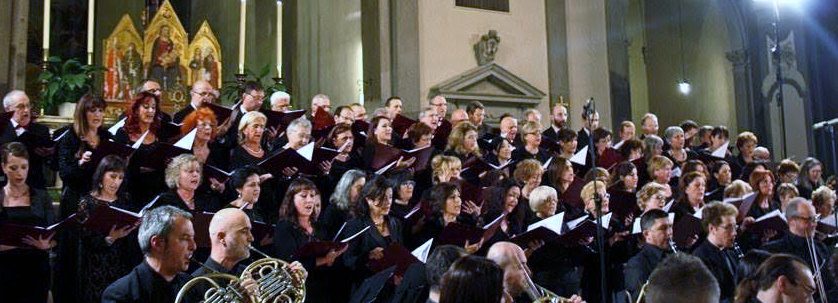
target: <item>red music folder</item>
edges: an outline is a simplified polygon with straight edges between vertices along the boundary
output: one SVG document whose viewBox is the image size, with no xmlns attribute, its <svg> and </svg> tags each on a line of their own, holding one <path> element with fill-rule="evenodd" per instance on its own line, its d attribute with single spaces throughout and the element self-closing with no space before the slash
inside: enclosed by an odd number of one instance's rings
<svg viewBox="0 0 838 303">
<path fill-rule="evenodd" d="M 560 213 L 544 219 L 528 226 L 527 231 L 512 237 L 510 241 L 517 244 L 523 248 L 528 248 L 529 243 L 536 241 L 542 241 L 546 243 L 557 240 L 560 237 L 564 221 L 564 212 Z"/>
<path fill-rule="evenodd" d="M 262 110 L 261 112 L 266 116 L 267 120 L 266 125 L 266 129 L 275 129 L 278 134 L 286 130 L 287 126 L 293 121 L 305 115 L 306 111 L 304 110 L 296 110 L 284 112 L 280 112 L 269 110 Z"/>
<path fill-rule="evenodd" d="M 383 249 L 383 258 L 376 260 L 369 260 L 368 267 L 372 272 L 379 272 L 396 265 L 395 275 L 402 276 L 410 265 L 420 261 L 414 256 L 410 250 L 399 244 L 394 243 Z"/>
<path fill-rule="evenodd" d="M 483 227 L 478 227 L 455 222 L 450 223 L 445 226 L 437 239 L 439 245 L 450 244 L 463 247 L 467 241 L 470 245 L 478 243 L 482 240 L 484 241 L 492 237 L 497 231 L 500 225 L 501 219 L 507 214 L 503 214 Z"/>
<path fill-rule="evenodd" d="M 47 227 L 23 225 L 8 223 L 0 223 L 0 244 L 4 245 L 20 247 L 30 247 L 29 245 L 24 243 L 23 240 L 26 236 L 29 236 L 36 240 L 40 238 L 44 238 L 52 236 L 57 232 L 66 227 L 78 223 L 74 214 L 61 221 Z"/>
<path fill-rule="evenodd" d="M 677 246 L 682 247 L 689 247 L 690 238 L 696 237 L 700 235 L 702 231 L 701 219 L 693 215 L 684 215 L 674 224 L 673 229 L 673 240 Z"/>
<path fill-rule="evenodd" d="M 415 158 L 415 160 L 411 167 L 416 171 L 422 170 L 428 167 L 428 166 L 433 149 L 429 146 L 419 148 L 411 150 L 404 150 L 382 144 L 375 144 L 375 156 L 371 164 L 371 168 L 376 171 L 381 169 L 399 160 L 400 156 L 404 160 L 408 160 L 411 158 Z"/>
<path fill-rule="evenodd" d="M 320 257 L 324 256 L 333 250 L 337 251 L 341 250 L 347 246 L 353 241 L 359 238 L 359 236 L 366 232 L 371 228 L 368 226 L 358 232 L 340 241 L 315 241 L 309 242 L 300 247 L 294 254 L 298 259 L 314 257 Z"/>
<path fill-rule="evenodd" d="M 101 205 L 95 208 L 91 216 L 87 218 L 82 225 L 84 228 L 101 234 L 108 235 L 113 227 L 121 228 L 139 223 L 142 217 L 141 214 L 130 211 L 109 205 Z"/>
<path fill-rule="evenodd" d="M 394 131 L 399 137 L 403 137 L 409 127 L 418 122 L 419 121 L 411 119 L 400 114 L 399 114 L 392 120 L 392 126 Z"/>
<path fill-rule="evenodd" d="M 313 122 L 312 120 L 313 127 L 312 131 L 320 131 L 331 127 L 335 125 L 335 121 L 331 114 L 323 109 L 324 108 L 320 107 L 313 113 Z"/>
<path fill-rule="evenodd" d="M 750 225 L 747 230 L 749 232 L 760 236 L 771 230 L 775 231 L 777 234 L 781 234 L 789 229 L 788 224 L 785 217 L 780 210 L 775 210 L 770 212 L 755 220 L 755 222 Z"/>
<path fill-rule="evenodd" d="M 216 120 L 219 125 L 222 124 L 231 117 L 233 109 L 218 104 L 210 103 L 203 103 L 201 106 L 207 107 L 213 111 L 216 117 Z"/>
</svg>

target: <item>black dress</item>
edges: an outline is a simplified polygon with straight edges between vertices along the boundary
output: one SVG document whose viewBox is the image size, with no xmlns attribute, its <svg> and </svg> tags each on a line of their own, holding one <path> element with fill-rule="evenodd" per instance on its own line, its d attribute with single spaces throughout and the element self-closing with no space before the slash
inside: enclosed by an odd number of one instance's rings
<svg viewBox="0 0 838 303">
<path fill-rule="evenodd" d="M 125 254 L 139 250 L 135 232 L 125 237 L 117 240 L 112 244 L 108 244 L 105 240 L 107 235 L 84 229 L 80 229 L 79 254 L 79 268 L 77 280 L 77 286 L 80 291 L 80 302 L 100 302 L 102 293 L 109 284 L 130 272 L 133 263 L 129 263 Z M 80 210 L 81 219 L 87 218 L 95 212 L 97 207 L 107 205 L 123 208 L 128 207 L 128 202 L 123 196 L 112 202 L 103 201 L 88 195 L 81 199 Z"/>
<path fill-rule="evenodd" d="M 49 260 L 49 252 L 31 248 L 15 248 L 10 250 L 0 251 L 0 293 L 3 297 L 3 302 L 16 303 L 28 303 L 47 302 L 47 297 L 50 286 L 51 276 Z M 0 223 L 8 223 L 24 225 L 47 226 L 53 223 L 55 219 L 50 199 L 46 192 L 30 187 L 30 206 L 10 207 L 0 206 Z M 5 200 L 4 192 L 0 189 L 0 201 Z"/>
<path fill-rule="evenodd" d="M 142 167 L 141 161 L 129 161 L 125 176 L 126 188 L 131 197 L 132 209 L 138 210 L 148 203 L 159 194 L 167 190 L 167 187 L 164 182 L 165 178 L 165 173 L 163 168 L 157 168 L 153 169 Z M 141 144 L 139 148 L 132 154 L 132 159 L 144 159 L 154 151 L 158 144 L 157 142 L 150 144 Z M 120 128 L 114 137 L 114 142 L 130 145 L 136 143 L 130 139 L 129 135 L 125 132 L 124 128 Z"/>
<path fill-rule="evenodd" d="M 304 245 L 310 242 L 328 240 L 321 228 L 315 225 L 313 234 L 307 234 L 303 229 L 292 222 L 284 219 L 276 223 L 274 239 L 274 249 L 277 258 L 288 262 L 299 261 L 308 272 L 306 283 L 306 302 L 346 302 L 349 298 L 350 285 L 347 280 L 334 279 L 349 274 L 346 268 L 342 263 L 340 258 L 336 259 L 332 266 L 317 266 L 315 257 L 301 258 L 294 253 Z"/>
<path fill-rule="evenodd" d="M 400 244 L 404 246 L 401 220 L 393 217 L 385 217 L 385 222 L 387 222 L 389 231 L 389 236 L 383 236 L 374 225 L 371 218 L 367 216 L 351 220 L 339 238 L 344 238 L 353 235 L 368 226 L 372 227 L 352 242 L 343 257 L 344 262 L 352 273 L 351 279 L 356 287 L 367 278 L 375 274 L 367 267 L 369 252 L 379 247 L 386 248 L 392 244 Z"/>
<path fill-rule="evenodd" d="M 89 162 L 80 166 L 78 162 L 84 152 L 96 149 L 79 137 L 72 128 L 68 127 L 66 132 L 57 144 L 57 160 L 58 172 L 63 182 L 60 203 L 59 217 L 64 218 L 78 211 L 80 198 L 91 190 L 91 180 L 98 163 Z M 56 267 L 56 287 L 54 296 L 64 302 L 72 302 L 73 297 L 80 299 L 84 297 L 77 292 L 83 289 L 72 283 L 64 283 L 68 281 L 77 281 L 78 271 L 79 266 L 76 261 L 80 258 L 77 254 L 79 241 L 77 229 L 68 228 L 58 233 L 58 259 Z M 111 134 L 101 127 L 97 132 L 100 142 L 111 139 Z"/>
<path fill-rule="evenodd" d="M 195 192 L 193 199 L 195 209 L 190 209 L 186 203 L 178 194 L 175 189 L 171 189 L 159 195 L 157 204 L 160 206 L 167 205 L 174 206 L 183 210 L 193 212 L 217 212 L 221 208 L 217 199 L 212 196 L 208 196 L 203 193 Z"/>
</svg>

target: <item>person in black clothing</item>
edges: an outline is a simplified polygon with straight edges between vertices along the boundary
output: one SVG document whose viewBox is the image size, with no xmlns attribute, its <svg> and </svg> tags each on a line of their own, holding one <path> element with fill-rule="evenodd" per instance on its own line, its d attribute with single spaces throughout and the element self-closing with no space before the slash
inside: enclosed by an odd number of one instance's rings
<svg viewBox="0 0 838 303">
<path fill-rule="evenodd" d="M 193 83 L 190 93 L 191 99 L 188 105 L 174 114 L 172 122 L 181 124 L 188 115 L 196 110 L 205 103 L 212 103 L 217 96 L 216 95 L 217 91 L 214 90 L 210 83 L 204 80 L 199 80 Z"/>
<path fill-rule="evenodd" d="M 105 100 L 87 93 L 78 102 L 74 116 L 73 124 L 69 126 L 63 135 L 57 142 L 57 155 L 58 173 L 63 183 L 61 194 L 59 216 L 64 218 L 78 211 L 80 198 L 91 191 L 91 180 L 98 163 L 91 163 L 92 152 L 102 141 L 111 139 L 111 135 L 103 126 L 104 118 Z M 68 232 L 64 230 L 59 235 L 59 259 L 57 269 L 57 281 L 61 282 L 75 280 L 71 278 L 77 275 L 78 264 L 77 245 L 79 240 L 76 233 Z M 67 298 L 77 298 L 76 291 L 83 290 L 72 283 L 57 283 L 56 297 Z M 98 295 L 92 301 L 98 301 Z M 120 276 L 125 273 L 121 271 Z"/>
<path fill-rule="evenodd" d="M 158 97 L 150 93 L 141 93 L 135 96 L 127 113 L 126 121 L 123 127 L 119 129 L 114 137 L 114 142 L 131 145 L 141 139 L 140 146 L 133 154 L 126 173 L 127 190 L 136 206 L 140 208 L 158 194 L 166 189 L 164 182 L 164 173 L 162 169 L 145 165 L 150 156 L 158 146 L 158 142 L 167 140 L 160 137 L 161 125 L 160 115 L 156 115 L 160 108 L 155 105 L 159 103 Z"/>
<path fill-rule="evenodd" d="M 632 257 L 627 263 L 624 269 L 625 281 L 626 290 L 630 293 L 633 301 L 635 301 L 640 291 L 657 265 L 669 254 L 675 251 L 675 248 L 670 246 L 673 232 L 672 227 L 672 223 L 669 219 L 667 213 L 659 209 L 652 209 L 643 214 L 640 219 L 643 239 L 644 243 L 639 253 Z"/>
<path fill-rule="evenodd" d="M 163 193 L 159 196 L 157 205 L 171 205 L 187 211 L 198 212 L 217 212 L 220 208 L 220 204 L 216 197 L 207 195 L 205 193 L 196 191 L 202 182 L 202 167 L 195 156 L 191 154 L 182 154 L 172 159 L 166 169 L 165 174 L 166 183 L 170 190 Z"/>
<path fill-rule="evenodd" d="M 719 303 L 719 283 L 699 258 L 683 253 L 677 253 L 665 258 L 655 269 L 650 276 L 646 286 L 643 301 L 649 303 Z"/>
<path fill-rule="evenodd" d="M 80 291 L 79 298 L 80 302 L 100 302 L 102 292 L 110 283 L 129 272 L 136 260 L 129 261 L 138 249 L 136 239 L 136 233 L 131 232 L 136 229 L 138 225 L 128 225 L 124 226 L 113 226 L 109 233 L 104 234 L 86 229 L 71 229 L 79 232 L 78 250 L 80 257 L 76 279 L 61 280 L 57 282 L 74 282 L 76 283 L 61 283 Z M 119 192 L 124 176 L 126 165 L 124 160 L 114 155 L 108 155 L 100 162 L 92 178 L 95 189 L 81 199 L 79 208 L 80 220 L 86 220 L 102 207 L 111 206 L 127 210 L 131 207 L 126 195 Z"/>
<path fill-rule="evenodd" d="M 799 302 L 814 302 L 812 294 L 817 286 L 811 269 L 806 265 L 805 261 L 795 256 L 784 254 L 768 257 L 755 272 L 754 276 L 743 282 L 737 289 L 737 302 L 749 303 L 776 302 L 786 303 Z"/>
<path fill-rule="evenodd" d="M 372 227 L 352 242 L 344 256 L 344 262 L 353 274 L 352 281 L 357 285 L 374 273 L 367 267 L 369 261 L 383 258 L 383 249 L 393 244 L 404 245 L 401 221 L 397 218 L 389 216 L 393 194 L 392 187 L 384 177 L 378 176 L 366 183 L 362 191 L 361 197 L 356 206 L 357 217 L 348 223 L 342 234 L 341 239 L 354 234 L 369 226 Z"/>
<path fill-rule="evenodd" d="M 546 150 L 540 147 L 542 136 L 540 133 L 540 125 L 535 122 L 528 122 L 521 127 L 521 134 L 523 146 L 515 149 L 512 153 L 512 159 L 515 161 L 521 161 L 527 159 L 534 159 L 543 164 L 553 156 Z"/>
<path fill-rule="evenodd" d="M 823 282 L 827 296 L 827 301 L 834 302 L 838 299 L 835 281 L 826 261 L 831 257 L 831 250 L 817 238 L 813 238 L 817 224 L 817 216 L 814 206 L 808 201 L 803 198 L 794 198 L 788 204 L 785 211 L 785 214 L 788 221 L 789 229 L 786 235 L 777 240 L 765 244 L 762 248 L 772 253 L 784 253 L 796 256 L 804 260 L 805 264 L 815 272 L 820 269 L 818 278 Z M 810 240 L 814 249 L 815 258 L 814 260 L 807 244 Z"/>
<path fill-rule="evenodd" d="M 229 152 L 239 144 L 240 121 L 245 114 L 249 112 L 258 111 L 265 97 L 265 93 L 263 87 L 257 82 L 247 81 L 244 86 L 239 105 L 232 108 L 232 113 L 230 118 L 219 126 L 220 137 L 219 142 L 223 148 Z"/>
<path fill-rule="evenodd" d="M 334 238 L 345 223 L 355 217 L 356 204 L 359 200 L 362 190 L 366 182 L 366 173 L 357 169 L 352 169 L 343 174 L 335 187 L 334 191 L 330 197 L 329 202 L 320 216 L 319 220 L 326 233 L 328 238 Z"/>
<path fill-rule="evenodd" d="M 55 152 L 55 148 L 44 144 L 50 140 L 50 132 L 48 127 L 34 121 L 34 117 L 32 117 L 30 101 L 28 96 L 22 91 L 14 90 L 5 95 L 3 102 L 3 106 L 6 112 L 13 112 L 11 119 L 7 121 L 5 126 L 0 133 L 0 144 L 3 144 L 14 141 L 24 143 L 27 149 L 29 156 L 29 173 L 26 183 L 34 188 L 43 189 L 46 187 L 46 180 L 44 174 L 44 165 L 46 165 L 48 160 Z"/>
<path fill-rule="evenodd" d="M 577 152 L 590 144 L 589 140 L 593 130 L 598 128 L 600 119 L 598 112 L 594 112 L 591 116 L 589 122 L 589 118 L 584 111 L 582 117 L 584 124 L 583 128 L 577 132 Z"/>
<path fill-rule="evenodd" d="M 693 252 L 693 255 L 699 258 L 707 267 L 716 279 L 720 287 L 721 292 L 720 297 L 720 302 L 733 302 L 734 298 L 737 278 L 736 274 L 737 258 L 730 249 L 733 247 L 737 232 L 736 218 L 738 211 L 733 205 L 719 202 L 715 202 L 705 206 L 702 212 L 702 224 L 707 234 L 707 239 L 697 246 Z"/>
<path fill-rule="evenodd" d="M 102 303 L 168 303 L 173 302 L 178 291 L 189 280 L 189 276 L 183 272 L 189 267 L 191 256 L 196 247 L 194 239 L 194 232 L 191 221 L 192 216 L 187 212 L 171 206 L 161 206 L 144 213 L 138 234 L 140 247 L 145 256 L 145 260 L 128 274 L 114 282 L 102 293 Z"/>
<path fill-rule="evenodd" d="M 276 224 L 273 247 L 277 258 L 290 262 L 291 261 L 307 269 L 311 273 L 306 281 L 306 302 L 345 302 L 349 297 L 349 283 L 340 283 L 341 281 L 329 280 L 331 278 L 348 274 L 340 262 L 336 262 L 349 246 L 339 249 L 334 249 L 321 256 L 309 255 L 304 256 L 298 255 L 299 250 L 307 243 L 332 239 L 326 237 L 324 229 L 318 224 L 314 211 L 315 198 L 318 194 L 317 188 L 313 182 L 304 178 L 300 178 L 291 183 L 279 210 L 279 220 Z"/>
<path fill-rule="evenodd" d="M 52 236 L 35 239 L 28 237 L 22 240 L 29 247 L 0 246 L 0 291 L 3 295 L 3 302 L 23 303 L 40 302 L 47 302 L 51 276 L 49 260 L 49 250 L 57 244 Z M 46 227 L 55 222 L 55 216 L 50 197 L 44 190 L 33 188 L 26 184 L 28 172 L 28 155 L 26 147 L 20 142 L 11 142 L 3 145 L 0 155 L 3 171 L 8 178 L 8 182 L 0 191 L 0 224 L 11 224 Z"/>
<path fill-rule="evenodd" d="M 547 129 L 542 132 L 542 135 L 547 138 L 554 141 L 559 141 L 559 137 L 558 134 L 561 129 L 568 127 L 567 118 L 567 108 L 563 105 L 558 103 L 552 108 L 551 115 L 551 125 Z"/>
</svg>

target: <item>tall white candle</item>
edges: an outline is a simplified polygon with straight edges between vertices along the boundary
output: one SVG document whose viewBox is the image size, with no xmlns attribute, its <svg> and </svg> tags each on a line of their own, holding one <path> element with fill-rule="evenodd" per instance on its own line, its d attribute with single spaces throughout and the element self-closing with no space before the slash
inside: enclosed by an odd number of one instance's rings
<svg viewBox="0 0 838 303">
<path fill-rule="evenodd" d="M 49 49 L 50 41 L 49 35 L 50 33 L 50 20 L 51 0 L 44 0 L 43 24 L 43 45 L 45 61 L 48 54 L 47 50 Z"/>
<path fill-rule="evenodd" d="M 276 49 L 277 77 L 282 77 L 282 17 L 283 5 L 282 0 L 277 0 L 277 13 L 276 36 Z"/>
<path fill-rule="evenodd" d="M 94 51 L 94 25 L 95 21 L 94 17 L 95 13 L 95 0 L 88 0 L 88 20 L 87 37 L 87 41 L 88 65 L 92 64 L 92 55 Z"/>
<path fill-rule="evenodd" d="M 246 0 L 241 0 L 240 11 L 240 26 L 239 49 L 238 72 L 238 74 L 244 74 L 245 50 L 246 26 Z"/>
</svg>

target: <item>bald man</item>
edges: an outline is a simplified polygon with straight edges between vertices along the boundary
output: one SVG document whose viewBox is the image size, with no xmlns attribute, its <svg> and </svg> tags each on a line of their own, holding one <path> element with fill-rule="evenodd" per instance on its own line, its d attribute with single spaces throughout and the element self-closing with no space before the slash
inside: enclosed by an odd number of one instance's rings
<svg viewBox="0 0 838 303">
<path fill-rule="evenodd" d="M 192 86 L 190 93 L 190 103 L 182 109 L 174 114 L 173 119 L 173 123 L 182 123 L 186 116 L 187 116 L 205 103 L 212 103 L 217 97 L 217 93 L 210 83 L 204 80 L 197 80 Z"/>
<path fill-rule="evenodd" d="M 509 242 L 498 242 L 491 246 L 487 253 L 486 257 L 499 265 L 504 271 L 504 289 L 506 293 L 514 299 L 514 302 L 528 302 L 537 299 L 538 294 L 531 294 L 528 285 L 528 278 L 531 274 L 530 269 L 526 266 L 527 260 L 526 255 L 519 245 Z M 570 298 L 571 302 L 579 303 L 584 302 L 580 297 L 575 295 Z"/>
<path fill-rule="evenodd" d="M 457 109 L 452 112 L 450 122 L 451 120 L 451 124 L 455 126 L 459 123 L 468 120 L 468 116 L 466 111 L 463 109 Z"/>
</svg>

